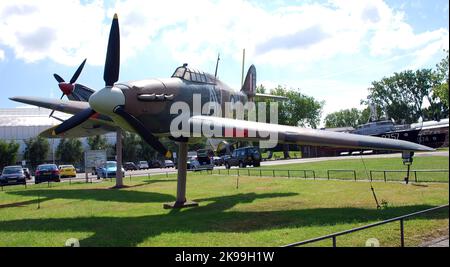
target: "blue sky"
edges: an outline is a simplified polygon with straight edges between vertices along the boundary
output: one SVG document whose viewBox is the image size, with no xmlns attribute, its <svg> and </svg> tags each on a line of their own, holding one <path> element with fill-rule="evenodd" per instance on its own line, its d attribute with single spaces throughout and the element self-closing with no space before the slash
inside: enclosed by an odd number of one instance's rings
<svg viewBox="0 0 450 267">
<path fill-rule="evenodd" d="M 114 11 L 118 13 L 121 29 L 121 81 L 170 76 L 175 68 L 185 62 L 196 68 L 213 73 L 217 54 L 221 54 L 219 77 L 238 91 L 241 78 L 242 49 L 246 48 L 246 68 L 255 63 L 258 75 L 258 83 L 270 88 L 279 84 L 291 88 L 299 88 L 303 93 L 325 101 L 323 118 L 326 114 L 345 108 L 359 107 L 360 100 L 365 97 L 371 82 L 407 69 L 431 68 L 444 56 L 443 49 L 448 49 L 449 29 L 449 13 L 448 0 L 423 0 L 401 1 L 397 0 L 337 1 L 246 1 L 242 0 L 150 1 L 137 0 L 107 1 L 94 0 L 88 1 L 65 0 L 9 1 L 1 0 L 0 5 L 0 82 L 3 93 L 0 99 L 0 108 L 22 106 L 11 101 L 7 97 L 21 95 L 51 97 L 57 98 L 61 95 L 52 74 L 57 73 L 68 81 L 84 58 L 89 58 L 78 82 L 94 89 L 103 88 L 103 67 L 106 50 L 107 36 Z"/>
</svg>

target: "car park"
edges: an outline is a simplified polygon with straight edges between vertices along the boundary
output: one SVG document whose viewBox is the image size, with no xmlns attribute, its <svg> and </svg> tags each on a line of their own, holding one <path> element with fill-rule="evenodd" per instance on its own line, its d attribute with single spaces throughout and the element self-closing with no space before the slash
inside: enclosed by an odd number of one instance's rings
<svg viewBox="0 0 450 267">
<path fill-rule="evenodd" d="M 72 177 L 76 177 L 76 170 L 74 166 L 72 165 L 61 165 L 59 166 L 60 176 L 61 178 Z"/>
<path fill-rule="evenodd" d="M 38 184 L 42 182 L 49 182 L 51 181 L 56 182 L 60 182 L 60 172 L 58 168 L 55 164 L 42 164 L 37 167 L 37 168 L 35 172 L 35 184 Z"/>
<path fill-rule="evenodd" d="M 123 166 L 126 171 L 133 170 L 138 170 L 138 167 L 132 162 L 125 162 Z"/>
<path fill-rule="evenodd" d="M 149 165 L 147 161 L 139 161 L 137 166 L 139 170 L 145 169 L 149 169 Z"/>
<path fill-rule="evenodd" d="M 214 156 L 213 159 L 214 165 L 217 166 L 222 166 L 224 163 L 224 161 L 222 157 Z"/>
<path fill-rule="evenodd" d="M 171 160 L 165 160 L 164 163 L 165 168 L 173 168 L 175 166 L 173 161 Z"/>
<path fill-rule="evenodd" d="M 0 177 L 0 183 L 2 186 L 5 185 L 22 184 L 26 184 L 26 176 L 21 166 L 5 166 Z"/>
<path fill-rule="evenodd" d="M 98 179 L 103 178 L 111 178 L 116 177 L 117 166 L 117 162 L 115 161 L 107 161 L 106 163 L 99 168 L 97 170 L 97 177 Z M 125 176 L 125 171 L 123 167 L 122 168 L 122 176 Z"/>
<path fill-rule="evenodd" d="M 31 178 L 31 173 L 29 169 L 30 168 L 23 168 L 23 170 L 27 180 L 30 180 Z"/>
<path fill-rule="evenodd" d="M 251 165 L 255 167 L 259 167 L 260 165 L 261 159 L 261 155 L 258 147 L 243 147 L 245 148 L 240 148 L 236 149 L 232 152 L 231 156 L 225 158 L 225 165 L 227 169 L 231 168 L 233 166 L 239 166 L 240 168 L 244 168 L 247 166 Z"/>
</svg>

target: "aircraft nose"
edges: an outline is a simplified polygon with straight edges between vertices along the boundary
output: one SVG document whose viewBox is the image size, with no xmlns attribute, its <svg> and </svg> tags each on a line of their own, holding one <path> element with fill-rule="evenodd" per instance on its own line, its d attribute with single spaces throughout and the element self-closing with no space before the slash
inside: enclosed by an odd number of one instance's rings
<svg viewBox="0 0 450 267">
<path fill-rule="evenodd" d="M 114 114 L 114 108 L 120 105 L 125 105 L 125 97 L 123 93 L 119 88 L 115 87 L 106 87 L 96 92 L 90 96 L 89 101 L 91 108 L 97 112 L 104 114 Z"/>
</svg>

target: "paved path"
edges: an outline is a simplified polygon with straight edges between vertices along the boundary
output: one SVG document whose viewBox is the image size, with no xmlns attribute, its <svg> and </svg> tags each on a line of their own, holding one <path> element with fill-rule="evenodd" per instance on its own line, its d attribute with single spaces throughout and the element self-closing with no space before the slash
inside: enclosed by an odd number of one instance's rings
<svg viewBox="0 0 450 267">
<path fill-rule="evenodd" d="M 420 246 L 422 247 L 449 247 L 449 236 L 444 236 L 425 243 Z"/>
</svg>

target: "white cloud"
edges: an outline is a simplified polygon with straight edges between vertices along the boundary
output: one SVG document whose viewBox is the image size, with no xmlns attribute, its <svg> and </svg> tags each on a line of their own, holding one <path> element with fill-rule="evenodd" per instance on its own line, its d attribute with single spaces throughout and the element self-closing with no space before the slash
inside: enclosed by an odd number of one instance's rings
<svg viewBox="0 0 450 267">
<path fill-rule="evenodd" d="M 390 57 L 399 50 L 410 52 L 433 49 L 439 42 L 443 48 L 448 46 L 448 29 L 438 29 L 416 34 L 412 27 L 404 21 L 404 13 L 391 9 L 384 1 L 378 0 L 361 1 L 355 0 L 332 0 L 324 4 L 306 2 L 296 5 L 289 5 L 270 10 L 264 8 L 256 3 L 242 0 L 208 0 L 186 1 L 169 0 L 165 1 L 125 0 L 118 1 L 105 12 L 103 0 L 94 0 L 82 5 L 77 0 L 64 0 L 56 2 L 51 0 L 21 1 L 0 1 L 0 12 L 2 19 L 0 26 L 0 43 L 12 48 L 17 58 L 30 62 L 48 58 L 62 64 L 78 65 L 82 58 L 88 57 L 88 64 L 103 65 L 111 18 L 114 12 L 119 12 L 121 35 L 121 55 L 122 61 L 139 54 L 143 49 L 151 49 L 152 42 L 159 42 L 170 51 L 172 59 L 181 62 L 190 62 L 199 67 L 211 65 L 219 51 L 224 56 L 240 61 L 242 48 L 246 48 L 248 62 L 259 64 L 269 64 L 275 67 L 288 67 L 294 71 L 300 71 L 315 62 L 330 59 L 339 55 L 351 56 L 365 50 L 369 50 L 372 56 Z M 424 58 L 431 53 L 419 52 Z"/>
<path fill-rule="evenodd" d="M 5 59 L 5 55 L 4 51 L 0 49 L 0 61 L 3 61 Z"/>
</svg>

